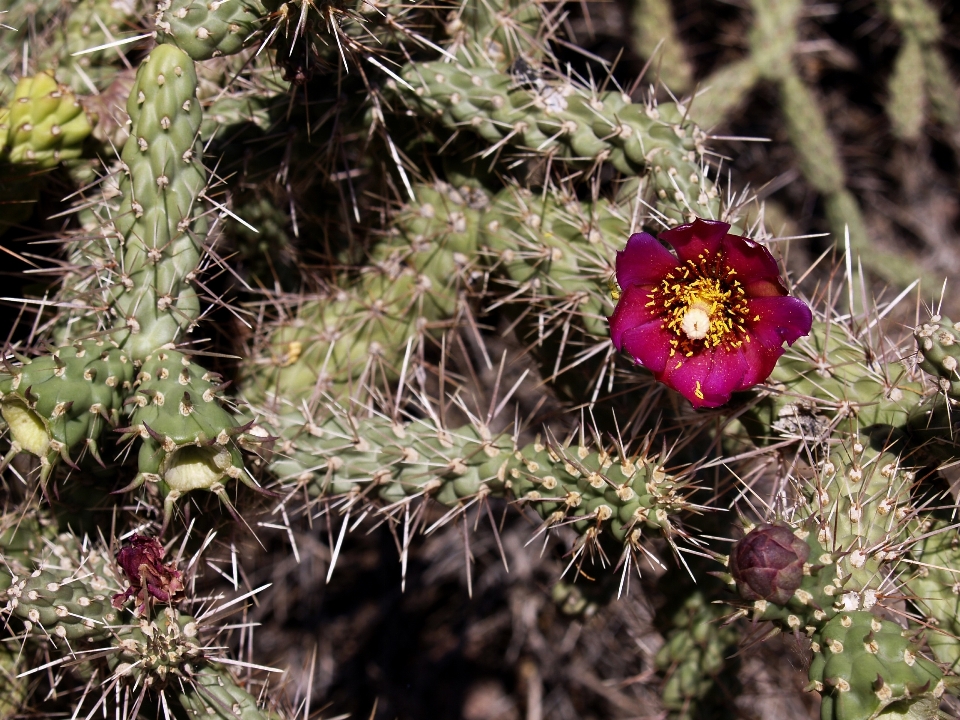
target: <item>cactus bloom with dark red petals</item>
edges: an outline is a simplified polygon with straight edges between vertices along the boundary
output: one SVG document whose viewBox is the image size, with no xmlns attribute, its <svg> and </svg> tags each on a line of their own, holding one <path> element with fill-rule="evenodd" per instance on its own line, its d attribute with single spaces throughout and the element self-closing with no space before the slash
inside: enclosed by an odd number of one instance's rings
<svg viewBox="0 0 960 720">
<path fill-rule="evenodd" d="M 138 601 L 137 613 L 143 613 L 150 597 L 163 602 L 170 602 L 176 594 L 184 589 L 181 574 L 172 563 L 163 564 L 164 548 L 156 539 L 134 534 L 130 539 L 129 543 L 117 553 L 117 562 L 131 585 L 126 591 L 113 596 L 112 605 L 118 609 L 131 597 L 136 597 Z"/>
<path fill-rule="evenodd" d="M 617 348 L 630 354 L 637 363 L 653 372 L 657 380 L 679 391 L 696 407 L 716 407 L 727 402 L 733 393 L 753 386 L 766 380 L 784 351 L 783 342 L 792 343 L 811 331 L 812 312 L 802 300 L 789 296 L 775 259 L 764 246 L 746 237 L 730 234 L 728 223 L 700 219 L 659 234 L 676 252 L 675 256 L 648 232 L 631 235 L 625 249 L 617 254 L 616 273 L 621 292 L 614 314 L 609 318 L 611 338 Z"/>
</svg>

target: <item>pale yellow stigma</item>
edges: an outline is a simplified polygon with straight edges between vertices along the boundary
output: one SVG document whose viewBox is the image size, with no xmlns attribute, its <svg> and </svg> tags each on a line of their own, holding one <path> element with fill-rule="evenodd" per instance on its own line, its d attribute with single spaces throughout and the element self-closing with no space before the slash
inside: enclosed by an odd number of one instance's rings
<svg viewBox="0 0 960 720">
<path fill-rule="evenodd" d="M 681 329 L 689 340 L 699 340 L 705 338 L 710 330 L 711 322 L 711 313 L 712 309 L 710 305 L 702 301 L 694 301 L 686 309 L 680 325 Z"/>
</svg>

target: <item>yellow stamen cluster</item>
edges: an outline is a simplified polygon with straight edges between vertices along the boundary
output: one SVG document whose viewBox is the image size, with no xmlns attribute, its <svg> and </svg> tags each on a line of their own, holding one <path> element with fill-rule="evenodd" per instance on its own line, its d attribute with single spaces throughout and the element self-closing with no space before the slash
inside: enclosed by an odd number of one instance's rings
<svg viewBox="0 0 960 720">
<path fill-rule="evenodd" d="M 734 277 L 737 272 L 723 263 L 721 254 L 712 257 L 702 254 L 696 261 L 690 260 L 665 276 L 659 287 L 649 293 L 647 307 L 660 308 L 664 329 L 672 330 L 670 357 L 678 353 L 691 358 L 700 348 L 712 348 L 724 345 L 735 348 L 749 341 L 744 324 L 748 312 L 743 287 Z"/>
</svg>

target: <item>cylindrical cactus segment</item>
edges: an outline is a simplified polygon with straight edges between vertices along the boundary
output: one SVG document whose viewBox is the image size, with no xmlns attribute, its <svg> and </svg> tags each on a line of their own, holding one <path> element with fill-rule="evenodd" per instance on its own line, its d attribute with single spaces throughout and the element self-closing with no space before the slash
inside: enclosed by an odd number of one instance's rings
<svg viewBox="0 0 960 720">
<path fill-rule="evenodd" d="M 161 349 L 146 358 L 137 376 L 132 397 L 127 402 L 133 407 L 127 438 L 140 437 L 142 441 L 139 453 L 139 472 L 131 487 L 135 487 L 146 481 L 158 483 L 165 496 L 164 524 L 170 521 L 175 501 L 184 493 L 199 489 L 215 492 L 231 507 L 224 490 L 224 481 L 237 479 L 254 488 L 259 488 L 244 469 L 241 453 L 235 439 L 244 432 L 235 418 L 220 405 L 220 377 L 195 364 L 184 353 L 171 349 Z"/>
<path fill-rule="evenodd" d="M 604 161 L 626 175 L 645 174 L 657 196 L 656 205 L 673 223 L 691 221 L 696 217 L 719 218 L 720 200 L 715 182 L 708 177 L 704 157 L 705 133 L 684 118 L 684 110 L 671 103 L 654 107 L 636 103 L 620 92 L 593 93 L 570 83 L 539 82 L 527 85 L 510 74 L 483 67 L 467 67 L 433 62 L 410 66 L 403 71 L 403 83 L 392 83 L 391 88 L 422 115 L 437 117 L 449 129 L 475 132 L 492 145 L 487 154 L 493 155 L 506 144 L 588 168 Z"/>
<path fill-rule="evenodd" d="M 238 684 L 229 672 L 213 663 L 207 663 L 203 668 L 191 675 L 191 683 L 185 685 L 179 689 L 178 699 L 190 720 L 279 720 L 280 716 L 260 708 L 255 698 Z"/>
<path fill-rule="evenodd" d="M 93 128 L 83 108 L 71 91 L 57 82 L 52 73 L 42 72 L 34 76 L 21 78 L 16 87 L 5 123 L 9 127 L 7 139 L 7 159 L 14 164 L 26 163 L 35 165 L 39 168 L 52 168 L 62 160 L 72 159 L 80 156 L 83 143 Z"/>
<path fill-rule="evenodd" d="M 461 61 L 473 63 L 482 58 L 483 63 L 504 69 L 515 62 L 520 64 L 544 54 L 545 46 L 538 36 L 541 24 L 541 8 L 539 2 L 523 0 L 467 0 L 448 13 L 444 29 L 450 38 L 447 49 Z"/>
<path fill-rule="evenodd" d="M 108 340 L 92 339 L 57 349 L 51 354 L 8 367 L 0 381 L 0 409 L 11 436 L 11 447 L 6 461 L 19 452 L 27 452 L 41 458 L 41 482 L 45 483 L 57 461 L 61 458 L 71 463 L 71 453 L 83 444 L 82 452 L 89 452 L 99 460 L 98 443 L 103 430 L 117 425 L 122 399 L 131 386 L 134 369 L 125 352 Z"/>
<path fill-rule="evenodd" d="M 911 635 L 897 624 L 864 611 L 838 613 L 813 638 L 814 658 L 809 670 L 810 686 L 822 694 L 821 720 L 872 720 L 882 717 L 922 718 L 932 720 L 939 717 L 940 698 L 945 690 L 942 671 L 932 662 L 921 655 L 921 646 Z"/>
<path fill-rule="evenodd" d="M 922 323 L 914 331 L 918 351 L 917 360 L 920 368 L 934 377 L 939 389 L 953 399 L 960 397 L 960 324 L 938 315 L 933 315 L 928 322 Z"/>
<path fill-rule="evenodd" d="M 112 559 L 101 547 L 88 547 L 72 535 L 62 535 L 44 545 L 39 569 L 28 576 L 14 577 L 7 591 L 7 609 L 24 631 L 23 637 L 27 642 L 39 640 L 51 654 L 71 657 L 83 675 L 89 675 L 93 665 L 105 661 L 108 672 L 125 684 L 159 691 L 172 685 L 176 690 L 170 697 L 179 698 L 191 718 L 215 717 L 248 720 L 263 720 L 256 701 L 240 688 L 221 665 L 207 660 L 205 643 L 198 637 L 203 625 L 193 617 L 168 606 L 159 611 L 141 609 L 139 623 L 112 606 L 111 597 L 118 594 L 125 582 L 115 574 Z"/>
<path fill-rule="evenodd" d="M 160 347 L 172 342 L 199 317 L 199 302 L 191 281 L 198 265 L 206 227 L 198 200 L 207 182 L 199 139 L 201 111 L 196 95 L 197 77 L 192 59 L 173 45 L 158 45 L 142 63 L 126 106 L 132 122 L 131 134 L 122 151 L 123 173 L 120 183 L 122 201 L 113 223 L 126 242 L 122 262 L 123 274 L 111 289 L 121 328 L 127 331 L 122 343 L 134 359 L 142 359 Z"/>
<path fill-rule="evenodd" d="M 739 634 L 735 626 L 722 622 L 727 610 L 724 606 L 711 603 L 703 591 L 694 590 L 672 617 L 673 629 L 667 633 L 664 644 L 655 657 L 656 668 L 666 676 L 660 699 L 670 713 L 670 720 L 690 720 L 696 717 L 697 704 L 713 689 L 716 676 L 724 669 L 726 657 L 730 655 L 737 643 Z"/>
<path fill-rule="evenodd" d="M 670 538 L 680 532 L 675 517 L 688 506 L 686 482 L 665 472 L 656 459 L 645 457 L 620 457 L 585 447 L 549 447 L 539 442 L 518 448 L 508 436 L 493 436 L 482 427 L 469 426 L 446 430 L 424 423 L 398 424 L 379 419 L 354 420 L 348 417 L 331 417 L 322 423 L 304 422 L 292 414 L 264 418 L 264 423 L 280 438 L 270 470 L 283 479 L 304 484 L 312 496 L 368 495 L 375 491 L 381 500 L 393 506 L 426 495 L 453 509 L 474 498 L 488 496 L 512 497 L 536 511 L 545 521 L 545 527 L 569 522 L 582 538 L 590 539 L 605 531 L 627 546 L 635 548 L 645 530 L 657 530 Z"/>
<path fill-rule="evenodd" d="M 407 343 L 438 321 L 449 319 L 456 311 L 461 285 L 476 257 L 480 210 L 488 201 L 486 194 L 441 185 L 416 187 L 417 200 L 398 214 L 387 240 L 373 251 L 373 262 L 350 287 L 331 291 L 327 297 L 302 303 L 293 316 L 267 329 L 268 334 L 259 358 L 250 363 L 252 371 L 244 382 L 243 395 L 257 406 L 278 399 L 295 406 L 324 394 L 339 398 L 356 391 L 375 376 L 397 380 Z"/>
<path fill-rule="evenodd" d="M 35 633 L 50 640 L 65 652 L 81 649 L 86 650 L 92 644 L 111 636 L 111 626 L 121 625 L 119 613 L 111 606 L 111 596 L 121 588 L 112 568 L 112 558 L 97 549 L 83 554 L 82 568 L 79 561 L 80 543 L 74 536 L 62 535 L 45 547 L 38 570 L 27 576 L 14 578 L 7 592 L 9 609 L 23 624 L 28 634 Z"/>
<path fill-rule="evenodd" d="M 843 325 L 826 318 L 815 319 L 810 334 L 799 340 L 779 361 L 768 381 L 776 393 L 760 404 L 771 403 L 771 416 L 767 418 L 774 429 L 819 441 L 829 429 L 846 418 L 850 419 L 844 426 L 854 432 L 879 427 L 901 428 L 907 425 L 926 393 L 923 384 L 897 356 L 878 363 L 875 350 L 862 340 L 845 331 Z"/>
<path fill-rule="evenodd" d="M 910 548 L 910 556 L 918 563 L 912 573 L 904 576 L 903 581 L 908 595 L 912 602 L 923 615 L 930 628 L 926 636 L 927 643 L 937 660 L 955 673 L 960 669 L 960 593 L 960 537 L 955 529 L 942 520 L 919 524 L 915 528 L 920 538 Z"/>
<path fill-rule="evenodd" d="M 157 7 L 156 22 L 158 42 L 173 44 L 196 61 L 234 54 L 242 50 L 257 39 L 257 31 L 268 12 L 258 0 L 215 0 L 208 2 L 197 0 L 162 0 Z"/>
</svg>

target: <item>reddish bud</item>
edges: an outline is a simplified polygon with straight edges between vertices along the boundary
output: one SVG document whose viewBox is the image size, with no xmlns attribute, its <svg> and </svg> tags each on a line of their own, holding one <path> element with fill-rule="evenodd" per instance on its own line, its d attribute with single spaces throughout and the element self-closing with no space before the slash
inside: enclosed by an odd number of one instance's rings
<svg viewBox="0 0 960 720">
<path fill-rule="evenodd" d="M 764 524 L 757 527 L 734 545 L 729 558 L 729 567 L 742 597 L 747 600 L 765 600 L 785 606 L 802 583 L 804 563 L 809 555 L 810 549 L 806 542 L 796 537 L 790 528 L 780 525 Z"/>
<path fill-rule="evenodd" d="M 130 583 L 129 587 L 125 592 L 114 595 L 111 604 L 118 609 L 131 597 L 137 597 L 139 603 L 136 611 L 142 614 L 150 597 L 165 602 L 170 602 L 177 593 L 183 590 L 181 574 L 172 564 L 163 564 L 164 549 L 156 539 L 138 535 L 134 535 L 126 546 L 117 553 L 117 561 Z"/>
</svg>

